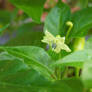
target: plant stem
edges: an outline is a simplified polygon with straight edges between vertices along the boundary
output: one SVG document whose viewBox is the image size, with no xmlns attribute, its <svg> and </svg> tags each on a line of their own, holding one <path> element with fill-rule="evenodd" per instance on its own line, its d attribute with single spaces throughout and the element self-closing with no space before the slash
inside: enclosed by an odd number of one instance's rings
<svg viewBox="0 0 92 92">
<path fill-rule="evenodd" d="M 57 70 L 57 79 L 60 80 L 61 78 L 61 67 L 58 67 Z M 59 60 L 61 57 L 61 53 L 59 53 Z"/>
<path fill-rule="evenodd" d="M 66 39 L 66 44 L 69 40 L 68 41 L 69 35 L 73 27 L 73 23 L 70 21 L 69 21 L 65 24 L 70 27 L 69 28 L 67 31 L 67 33 L 65 37 Z"/>
<path fill-rule="evenodd" d="M 75 68 L 75 77 L 78 78 L 79 76 L 79 74 L 80 68 L 76 67 L 78 68 Z"/>
<path fill-rule="evenodd" d="M 62 79 L 67 77 L 68 67 L 65 67 L 64 71 L 61 77 Z"/>
<path fill-rule="evenodd" d="M 59 81 L 61 78 L 61 67 L 58 68 L 59 76 L 58 74 Z M 61 59 L 61 53 L 59 53 L 59 59 Z"/>
<path fill-rule="evenodd" d="M 73 51 L 75 52 L 76 51 L 83 50 L 84 49 L 85 41 L 85 37 L 81 37 L 83 38 L 77 38 L 74 40 Z"/>
<path fill-rule="evenodd" d="M 57 79 L 60 80 L 61 78 L 61 68 L 59 66 L 57 69 Z"/>
<path fill-rule="evenodd" d="M 83 38 L 77 38 L 74 40 L 73 51 L 76 52 L 74 51 L 79 51 L 84 49 L 85 41 L 85 37 L 81 37 Z M 78 79 L 79 75 L 80 69 L 81 68 L 77 67 L 75 69 L 75 75 Z"/>
<path fill-rule="evenodd" d="M 69 35 L 71 31 L 72 27 L 68 27 L 70 28 L 68 30 L 65 38 L 68 39 Z"/>
</svg>

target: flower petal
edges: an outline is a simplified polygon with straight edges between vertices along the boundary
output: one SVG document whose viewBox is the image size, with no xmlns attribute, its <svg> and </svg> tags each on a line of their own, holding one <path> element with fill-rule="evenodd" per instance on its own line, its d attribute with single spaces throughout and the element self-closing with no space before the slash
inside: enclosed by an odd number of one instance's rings
<svg viewBox="0 0 92 92">
<path fill-rule="evenodd" d="M 71 52 L 70 48 L 65 44 L 61 44 L 61 49 L 62 49 L 68 52 Z"/>
</svg>

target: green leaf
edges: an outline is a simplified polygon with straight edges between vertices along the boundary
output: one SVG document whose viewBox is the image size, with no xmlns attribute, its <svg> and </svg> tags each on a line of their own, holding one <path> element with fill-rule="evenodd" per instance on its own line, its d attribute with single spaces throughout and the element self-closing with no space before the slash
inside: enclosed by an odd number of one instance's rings
<svg viewBox="0 0 92 92">
<path fill-rule="evenodd" d="M 50 82 L 44 82 L 44 84 L 41 80 L 42 84 L 38 85 L 21 85 L 12 83 L 7 83 L 9 82 L 3 83 L 1 81 L 0 86 L 0 90 L 3 92 L 7 92 L 5 91 L 10 92 L 31 92 L 29 91 L 34 92 L 83 92 L 83 86 L 80 80 L 78 79 L 67 79 L 69 80 L 65 80 L 57 81 L 52 83 Z M 36 80 L 35 83 L 36 84 Z"/>
<path fill-rule="evenodd" d="M 53 75 L 53 70 L 50 66 L 52 62 L 53 64 L 53 62 L 49 56 L 42 48 L 33 46 L 19 46 L 17 47 L 0 47 L 0 49 L 2 49 L 6 51 L 12 55 L 16 56 L 23 59 L 25 64 L 29 66 L 30 68 L 30 66 L 34 69 L 39 72 L 43 75 L 44 75 L 44 77 L 51 79 L 52 79 L 56 76 Z"/>
<path fill-rule="evenodd" d="M 46 79 L 41 76 L 38 72 L 34 70 L 26 64 L 23 62 L 23 59 L 13 56 L 6 52 L 1 52 L 0 55 L 0 82 L 3 82 L 4 84 L 4 82 L 16 84 L 24 84 L 22 85 L 26 84 L 24 85 L 33 84 L 35 83 L 36 84 L 41 84 L 40 81 L 44 81 L 42 82 L 48 81 Z M 35 81 L 38 83 L 33 82 Z"/>
<path fill-rule="evenodd" d="M 51 11 L 48 15 L 45 21 L 44 31 L 46 31 L 47 30 L 55 36 L 61 34 L 63 37 L 65 34 L 65 29 L 66 23 L 69 19 L 71 14 L 70 11 L 70 9 L 66 4 L 62 3 L 58 3 Z"/>
<path fill-rule="evenodd" d="M 26 66 L 21 59 L 20 59 L 8 54 L 9 53 L 4 52 L 2 53 L 0 53 L 0 80 L 3 80 L 1 79 L 7 76 L 7 75 L 11 75 L 21 70 L 21 69 L 25 69 L 26 67 Z M 7 78 L 6 77 L 6 79 L 7 79 Z"/>
<path fill-rule="evenodd" d="M 82 77 L 81 75 L 82 79 L 82 80 L 86 88 L 92 88 L 92 60 L 88 61 L 84 64 L 84 65 L 82 73 Z"/>
<path fill-rule="evenodd" d="M 35 0 L 9 0 L 10 2 L 16 6 L 16 7 L 21 9 L 27 14 L 34 20 L 37 22 L 40 22 L 40 19 L 43 11 L 43 7 L 45 2 L 45 0 L 39 0 L 41 1 Z"/>
<path fill-rule="evenodd" d="M 17 31 L 14 31 L 13 34 L 17 36 L 15 37 L 13 37 L 11 36 L 10 40 L 4 45 L 9 46 L 16 46 L 27 45 L 40 46 L 41 47 L 43 45 L 41 41 L 43 37 L 43 34 L 42 29 L 38 29 L 41 27 L 42 27 L 42 25 L 38 25 L 34 23 L 25 23 L 27 24 L 23 24 L 16 29 Z M 14 29 L 15 30 L 15 26 Z"/>
<path fill-rule="evenodd" d="M 83 88 L 84 88 L 82 81 L 78 78 L 79 79 L 75 78 L 70 78 L 62 80 L 69 86 L 71 86 L 69 87 L 73 90 L 70 92 L 83 92 Z M 66 92 L 68 91 L 63 91 Z"/>
<path fill-rule="evenodd" d="M 24 63 L 22 59 L 15 57 L 5 52 L 1 52 L 3 53 L 0 53 L 0 83 L 1 87 L 0 85 L 0 90 L 2 90 L 2 92 L 6 92 L 5 91 L 7 88 L 7 92 L 10 92 L 8 91 L 12 92 L 11 91 L 11 90 L 16 92 L 19 90 L 20 88 L 22 92 L 23 88 L 21 87 L 26 86 L 26 88 L 30 86 L 35 84 L 35 86 L 39 84 L 40 85 L 45 82 L 48 82 L 48 80 L 47 80 L 43 77 L 36 71 L 32 69 L 25 64 Z M 9 86 L 13 86 L 13 88 L 11 89 L 9 89 Z M 14 87 L 18 89 L 17 91 L 15 91 Z M 6 88 L 4 88 L 5 86 L 6 84 Z"/>
<path fill-rule="evenodd" d="M 33 92 L 62 92 L 60 91 L 65 92 L 82 92 L 83 88 L 81 81 L 78 79 L 68 79 L 57 81 L 52 82 L 47 80 L 36 71 L 33 69 L 30 68 L 32 67 L 27 66 L 27 63 L 26 65 L 24 61 L 23 63 L 23 59 L 18 58 L 11 55 L 5 52 L 2 52 L 0 55 L 0 90 L 3 92 L 30 92 L 30 91 Z"/>
<path fill-rule="evenodd" d="M 64 58 L 57 61 L 56 62 L 54 65 L 55 66 L 69 66 L 78 67 L 82 68 L 84 63 L 89 60 L 91 60 L 92 56 L 92 50 L 89 49 L 89 50 L 78 51 L 70 54 L 70 55 L 65 56 Z"/>
<path fill-rule="evenodd" d="M 85 8 L 85 9 L 75 12 L 72 17 L 72 21 L 74 25 L 74 26 L 70 34 L 70 37 L 75 37 L 73 38 L 77 37 L 81 37 L 85 36 L 90 28 L 92 28 L 92 8 Z"/>
</svg>

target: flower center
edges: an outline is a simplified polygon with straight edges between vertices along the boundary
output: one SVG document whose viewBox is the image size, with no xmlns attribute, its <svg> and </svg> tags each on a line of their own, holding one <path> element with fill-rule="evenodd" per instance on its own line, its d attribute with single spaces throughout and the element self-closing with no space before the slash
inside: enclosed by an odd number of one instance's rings
<svg viewBox="0 0 92 92">
<path fill-rule="evenodd" d="M 52 49 L 55 49 L 57 45 L 55 44 L 57 43 L 52 43 Z"/>
</svg>

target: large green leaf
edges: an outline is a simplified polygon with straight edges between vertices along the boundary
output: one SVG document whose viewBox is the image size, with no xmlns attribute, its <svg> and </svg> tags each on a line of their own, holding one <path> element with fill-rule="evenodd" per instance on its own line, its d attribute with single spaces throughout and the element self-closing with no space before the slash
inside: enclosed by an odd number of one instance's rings
<svg viewBox="0 0 92 92">
<path fill-rule="evenodd" d="M 15 57 L 5 52 L 1 52 L 3 53 L 0 53 L 0 83 L 1 87 L 0 85 L 0 90 L 2 90 L 2 92 L 6 92 L 7 89 L 7 92 L 11 92 L 13 91 L 18 92 L 20 90 L 21 91 L 23 90 L 23 86 L 26 86 L 27 89 L 29 86 L 30 84 L 30 86 L 35 84 L 35 86 L 39 84 L 40 85 L 45 82 L 49 82 L 37 72 L 29 67 L 25 64 L 24 63 L 22 59 Z M 13 87 L 12 86 L 14 87 L 10 89 L 9 90 L 9 86 Z M 26 89 L 25 89 L 26 91 L 28 90 Z M 6 84 L 6 88 L 5 86 Z M 17 88 L 18 90 L 16 90 Z M 37 92 L 37 90 L 35 91 Z"/>
<path fill-rule="evenodd" d="M 84 63 L 87 61 L 92 59 L 92 50 L 89 49 L 89 50 L 78 51 L 70 54 L 70 55 L 65 56 L 64 58 L 57 61 L 56 62 L 54 65 L 57 66 L 71 66 L 78 67 L 82 68 Z"/>
<path fill-rule="evenodd" d="M 5 52 L 4 52 L 0 54 L 0 91 L 4 92 L 8 91 L 6 92 L 82 92 L 83 88 L 83 86 L 80 80 L 78 79 L 68 79 L 57 81 L 52 82 L 47 80 L 36 71 L 32 69 L 28 65 L 23 62 L 23 59 L 18 58 L 11 55 Z"/>
<path fill-rule="evenodd" d="M 87 61 L 84 65 L 82 73 L 82 77 L 81 75 L 82 79 L 82 80 L 86 88 L 92 88 L 92 59 L 91 61 Z"/>
<path fill-rule="evenodd" d="M 70 37 L 81 37 L 85 36 L 90 28 L 92 28 L 92 8 L 85 8 L 85 9 L 75 12 L 72 17 L 72 21 L 74 25 L 74 26 L 70 34 Z"/>
<path fill-rule="evenodd" d="M 63 35 L 64 37 L 65 33 L 65 29 L 66 23 L 69 19 L 70 17 L 71 12 L 70 14 L 70 9 L 66 4 L 62 3 L 58 3 L 51 11 L 48 15 L 45 21 L 45 25 L 44 30 L 45 32 L 47 30 L 55 36 L 59 34 Z"/>
<path fill-rule="evenodd" d="M 33 45 L 40 46 L 40 48 L 43 44 L 41 41 L 43 37 L 42 26 L 43 25 L 38 25 L 34 23 L 25 23 L 27 24 L 23 24 L 16 29 L 17 30 L 12 33 L 17 36 L 11 36 L 10 39 L 5 45 L 10 46 L 15 46 L 28 45 Z M 15 26 L 14 29 L 15 31 Z"/>
<path fill-rule="evenodd" d="M 17 7 L 21 9 L 31 17 L 32 17 L 32 19 L 38 22 L 40 22 L 40 20 L 42 13 L 44 4 L 46 0 L 39 0 L 41 1 L 35 0 L 8 0 Z"/>
<path fill-rule="evenodd" d="M 4 49 L 4 50 L 13 55 L 21 58 L 24 59 L 24 63 L 28 65 L 30 68 L 30 66 L 39 72 L 46 77 L 52 79 L 56 76 L 53 75 L 53 70 L 50 66 L 52 62 L 53 62 L 49 56 L 42 48 L 33 46 L 20 46 L 16 47 L 0 47 L 0 49 Z"/>
<path fill-rule="evenodd" d="M 22 61 L 24 60 L 22 59 L 11 55 L 6 52 L 2 52 L 1 54 L 0 52 L 0 82 L 4 82 L 2 83 L 6 82 L 6 83 L 21 84 L 25 85 L 32 84 L 41 84 L 40 81 L 44 81 L 42 82 L 48 81 L 43 77 L 38 73 L 38 72 L 34 70 Z M 36 80 L 37 83 L 35 83 Z"/>
</svg>

